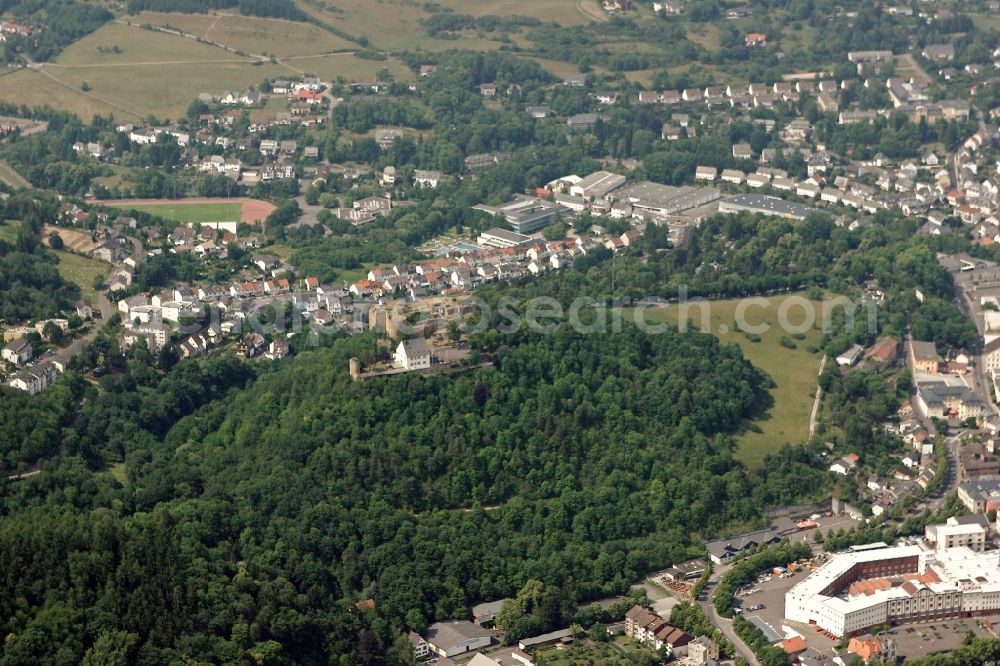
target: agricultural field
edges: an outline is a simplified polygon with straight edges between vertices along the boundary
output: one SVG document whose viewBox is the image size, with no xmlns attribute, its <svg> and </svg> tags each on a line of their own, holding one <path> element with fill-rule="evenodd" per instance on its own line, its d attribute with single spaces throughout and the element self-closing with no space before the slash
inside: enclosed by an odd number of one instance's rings
<svg viewBox="0 0 1000 666">
<path fill-rule="evenodd" d="M 424 8 L 424 3 L 416 0 L 343 0 L 335 3 L 324 0 L 300 0 L 296 3 L 305 12 L 328 24 L 336 26 L 352 36 L 365 37 L 374 48 L 381 50 L 425 49 L 431 51 L 461 48 L 488 50 L 499 48 L 500 40 L 484 38 L 474 31 L 465 32 L 454 39 L 430 37 L 420 23 L 431 15 Z M 506 16 L 515 14 L 535 17 L 542 21 L 558 21 L 561 25 L 570 26 L 591 22 L 598 18 L 580 9 L 583 4 L 593 4 L 598 17 L 605 18 L 592 0 L 541 0 L 527 4 L 518 0 L 488 0 L 484 2 L 471 3 L 466 0 L 443 0 L 439 4 L 461 14 Z"/>
<path fill-rule="evenodd" d="M 710 301 L 707 331 L 702 328 L 704 316 L 698 304 L 690 304 L 687 315 L 692 330 L 703 330 L 714 335 L 722 342 L 738 345 L 747 359 L 756 367 L 767 373 L 777 385 L 770 390 L 775 403 L 767 414 L 739 435 L 736 458 L 751 467 L 759 464 L 764 456 L 780 449 L 783 444 L 803 441 L 809 437 L 809 423 L 820 367 L 821 355 L 807 350 L 820 342 L 823 306 L 818 302 L 810 301 L 816 320 L 815 325 L 803 334 L 803 339 L 796 339 L 784 332 L 778 324 L 778 313 L 782 303 L 790 298 L 805 299 L 801 294 L 768 298 L 766 307 L 755 304 L 745 310 L 745 323 L 750 326 L 766 325 L 770 328 L 756 341 L 733 328 L 739 299 Z M 644 317 L 648 323 L 669 322 L 676 325 L 678 312 L 677 306 L 646 310 Z M 803 322 L 803 309 L 797 305 L 789 308 L 788 319 L 794 326 Z M 781 344 L 783 338 L 796 346 L 792 350 Z"/>
<path fill-rule="evenodd" d="M 259 84 L 266 78 L 278 78 L 288 75 L 288 70 L 280 66 L 268 64 L 256 64 L 248 62 L 153 65 L 138 65 L 114 67 L 62 67 L 53 69 L 61 79 L 71 85 L 78 87 L 85 81 L 90 86 L 92 94 L 126 109 L 140 117 L 154 115 L 161 119 L 176 119 L 184 115 L 191 102 L 201 91 L 220 95 L 227 90 L 241 90 Z M 116 110 L 116 117 L 123 115 Z"/>
<path fill-rule="evenodd" d="M 64 251 L 53 251 L 59 260 L 58 267 L 59 272 L 63 279 L 78 285 L 84 298 L 91 303 L 97 303 L 97 293 L 93 286 L 96 277 L 105 277 L 110 271 L 111 266 L 105 262 Z"/>
<path fill-rule="evenodd" d="M 105 115 L 112 114 L 131 119 L 131 115 L 103 101 L 89 96 L 76 87 L 56 83 L 39 70 L 23 69 L 11 75 L 0 77 L 0 99 L 31 107 L 41 107 L 46 105 L 73 113 L 88 121 L 98 114 Z"/>
<path fill-rule="evenodd" d="M 89 233 L 79 230 L 47 224 L 42 227 L 42 243 L 49 245 L 48 238 L 50 234 L 54 232 L 58 234 L 62 240 L 64 245 L 64 249 L 77 253 L 84 254 L 88 254 L 99 245 L 94 241 Z"/>
<path fill-rule="evenodd" d="M 289 75 L 288 68 L 246 57 L 184 37 L 121 24 L 109 24 L 66 49 L 54 63 L 45 64 L 44 71 L 26 70 L 0 79 L 0 96 L 31 105 L 46 104 L 75 113 L 88 121 L 96 112 L 128 118 L 154 115 L 162 119 L 178 118 L 183 115 L 191 101 L 201 92 L 219 94 L 230 89 L 242 89 L 258 84 L 264 79 Z"/>
<path fill-rule="evenodd" d="M 210 45 L 182 36 L 140 28 L 134 16 L 132 25 L 111 23 L 67 47 L 56 60 L 56 69 L 71 67 L 75 68 L 89 66 L 132 66 L 144 63 L 199 63 L 209 61 L 248 61 L 249 59 Z"/>
<path fill-rule="evenodd" d="M 518 15 L 534 17 L 544 22 L 556 22 L 563 26 L 572 26 L 593 22 L 588 13 L 582 11 L 580 0 L 536 0 L 528 4 L 520 0 L 487 0 L 471 3 L 466 0 L 440 0 L 439 4 L 451 8 L 454 12 L 478 16 L 501 16 Z"/>
<path fill-rule="evenodd" d="M 157 26 L 169 26 L 245 53 L 274 55 L 279 58 L 318 54 L 357 49 L 358 45 L 328 32 L 317 26 L 299 22 L 226 14 L 191 15 L 174 13 L 143 12 L 129 20 L 135 24 L 147 23 Z"/>
<path fill-rule="evenodd" d="M 128 208 L 160 217 L 169 220 L 182 223 L 235 222 L 241 220 L 241 203 L 178 203 L 176 204 L 133 205 Z"/>
</svg>

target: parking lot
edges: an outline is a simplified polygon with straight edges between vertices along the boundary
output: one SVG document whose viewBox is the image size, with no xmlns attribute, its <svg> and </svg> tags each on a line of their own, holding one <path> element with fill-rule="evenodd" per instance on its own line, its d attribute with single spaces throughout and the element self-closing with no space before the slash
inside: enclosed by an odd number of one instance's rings
<svg viewBox="0 0 1000 666">
<path fill-rule="evenodd" d="M 770 581 L 754 583 L 751 588 L 758 591 L 748 594 L 737 595 L 737 603 L 745 609 L 743 615 L 748 618 L 755 616 L 759 617 L 770 626 L 779 634 L 783 635 L 782 627 L 784 623 L 784 593 L 797 583 L 804 579 L 806 572 L 800 572 L 783 579 L 777 575 L 773 575 Z M 765 608 L 750 612 L 749 608 L 763 603 Z"/>
<path fill-rule="evenodd" d="M 757 581 L 737 595 L 737 604 L 744 608 L 743 617 L 758 617 L 782 636 L 787 635 L 784 626 L 800 634 L 809 646 L 825 654 L 833 656 L 839 641 L 820 633 L 815 626 L 785 621 L 784 616 L 784 596 L 786 591 L 805 578 L 810 573 L 806 570 L 801 570 L 784 578 L 772 574 L 770 581 Z M 979 618 L 956 618 L 948 621 L 937 621 L 932 624 L 916 624 L 893 627 L 892 632 L 896 635 L 898 652 L 901 657 L 912 659 L 954 649 L 961 645 L 966 635 L 971 632 L 977 636 L 992 636 Z M 748 609 L 763 603 L 765 608 L 753 611 Z M 814 567 L 820 563 L 814 560 Z M 751 589 L 756 591 L 748 594 Z"/>
</svg>

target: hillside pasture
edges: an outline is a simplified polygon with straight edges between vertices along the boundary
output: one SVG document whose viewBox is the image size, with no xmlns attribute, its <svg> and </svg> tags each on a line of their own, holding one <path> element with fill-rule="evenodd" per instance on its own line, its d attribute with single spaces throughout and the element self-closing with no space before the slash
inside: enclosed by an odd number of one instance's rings
<svg viewBox="0 0 1000 666">
<path fill-rule="evenodd" d="M 55 61 L 58 66 L 63 67 L 136 65 L 142 63 L 176 62 L 195 63 L 210 61 L 248 61 L 249 59 L 210 45 L 185 37 L 160 31 L 145 29 L 138 26 L 137 19 L 133 18 L 134 25 L 110 23 L 66 48 Z"/>
<path fill-rule="evenodd" d="M 440 0 L 439 4 L 451 9 L 456 13 L 478 16 L 502 16 L 518 15 L 536 18 L 543 22 L 555 22 L 565 27 L 594 22 L 588 14 L 579 10 L 578 5 L 581 3 L 577 0 L 535 0 L 527 4 L 521 0 L 484 0 L 480 2 L 469 2 L 469 0 Z M 597 5 L 596 0 L 583 0 Z"/>
<path fill-rule="evenodd" d="M 219 44 L 250 54 L 267 54 L 282 58 L 292 56 L 311 55 L 357 49 L 357 45 L 314 25 L 300 22 L 218 13 L 203 15 L 189 15 L 173 13 L 144 12 L 129 20 L 138 24 L 148 23 L 157 26 L 169 26 Z"/>
<path fill-rule="evenodd" d="M 38 70 L 24 69 L 11 75 L 0 77 L 0 98 L 9 102 L 30 107 L 49 106 L 53 108 L 73 113 L 88 122 L 97 114 L 105 115 L 114 114 L 119 117 L 131 117 L 113 106 L 85 94 L 77 87 L 60 85 Z"/>
<path fill-rule="evenodd" d="M 306 73 L 317 76 L 325 81 L 337 81 L 339 77 L 349 82 L 354 81 L 371 81 L 377 78 L 377 73 L 384 69 L 388 69 L 392 76 L 398 80 L 406 80 L 413 77 L 413 73 L 401 62 L 392 58 L 381 61 L 363 59 L 347 53 L 316 56 L 305 56 L 292 59 L 288 62 L 289 66 Z"/>
<path fill-rule="evenodd" d="M 289 72 L 284 67 L 268 64 L 255 64 L 248 60 L 243 62 L 212 62 L 181 64 L 142 64 L 111 67 L 89 66 L 61 66 L 52 69 L 59 78 L 71 85 L 78 87 L 85 81 L 90 87 L 90 92 L 100 98 L 119 105 L 140 116 L 154 115 L 162 119 L 176 119 L 184 115 L 191 102 L 202 92 L 220 95 L 227 90 L 242 90 L 259 84 L 266 78 L 288 77 Z M 117 110 L 115 116 L 121 116 Z"/>
</svg>

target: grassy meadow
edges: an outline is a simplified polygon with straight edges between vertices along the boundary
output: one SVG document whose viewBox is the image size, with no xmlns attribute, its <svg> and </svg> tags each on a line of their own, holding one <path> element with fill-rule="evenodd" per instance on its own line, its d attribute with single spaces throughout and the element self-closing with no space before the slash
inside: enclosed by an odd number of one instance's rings
<svg viewBox="0 0 1000 666">
<path fill-rule="evenodd" d="M 269 54 L 280 58 L 358 49 L 358 45 L 313 25 L 297 22 L 221 13 L 194 15 L 175 13 L 142 12 L 129 20 L 136 24 L 149 24 L 162 27 L 168 26 L 222 45 L 250 54 Z"/>
<path fill-rule="evenodd" d="M 779 308 L 783 302 L 794 296 L 801 299 L 803 295 L 786 295 L 766 299 L 767 307 L 755 304 L 745 310 L 745 323 L 751 326 L 766 325 L 770 327 L 756 342 L 740 331 L 733 330 L 739 300 L 710 301 L 707 331 L 702 328 L 704 316 L 699 305 L 691 304 L 688 311 L 689 330 L 703 330 L 714 335 L 723 343 L 738 345 L 746 358 L 756 367 L 767 373 L 777 385 L 770 390 L 775 403 L 764 417 L 748 427 L 738 437 L 739 448 L 736 457 L 750 467 L 758 465 L 766 454 L 776 451 L 785 443 L 797 443 L 809 436 L 809 423 L 820 367 L 821 355 L 806 350 L 820 341 L 822 309 L 820 302 L 811 302 L 816 319 L 814 327 L 804 333 L 802 339 L 792 339 L 796 349 L 790 349 L 780 344 L 783 337 L 791 338 L 777 325 Z M 649 309 L 644 312 L 645 321 L 652 323 L 669 322 L 676 325 L 678 314 L 677 305 L 661 308 Z M 803 308 L 793 305 L 788 311 L 788 319 L 794 326 L 803 323 Z"/>
<path fill-rule="evenodd" d="M 110 272 L 111 266 L 104 262 L 91 258 L 78 255 L 65 251 L 53 251 L 59 260 L 58 267 L 59 272 L 63 279 L 78 285 L 84 298 L 91 303 L 97 303 L 96 291 L 93 286 L 96 277 L 104 277 Z"/>
</svg>

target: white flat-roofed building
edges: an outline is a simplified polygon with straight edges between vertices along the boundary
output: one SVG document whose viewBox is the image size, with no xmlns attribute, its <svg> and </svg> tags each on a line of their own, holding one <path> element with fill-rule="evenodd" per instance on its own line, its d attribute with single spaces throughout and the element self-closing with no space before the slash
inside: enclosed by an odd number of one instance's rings
<svg viewBox="0 0 1000 666">
<path fill-rule="evenodd" d="M 515 247 L 523 243 L 530 241 L 532 237 L 495 227 L 484 232 L 478 237 L 477 241 L 480 245 L 488 247 L 502 248 Z"/>
<path fill-rule="evenodd" d="M 625 184 L 627 177 L 605 171 L 598 171 L 588 175 L 569 187 L 569 195 L 580 197 L 591 200 L 604 198 L 611 192 Z"/>
<path fill-rule="evenodd" d="M 925 565 L 923 549 L 917 546 L 904 546 L 850 552 L 836 555 L 819 569 L 787 592 L 785 599 L 785 618 L 806 624 L 813 623 L 825 630 L 838 636 L 886 622 L 887 612 L 884 595 L 860 595 L 854 599 L 840 597 L 852 583 L 862 579 L 907 573 L 921 573 Z"/>
<path fill-rule="evenodd" d="M 698 187 L 688 186 L 676 187 L 645 181 L 636 181 L 624 187 L 615 194 L 619 201 L 627 201 L 636 209 L 648 210 L 663 215 L 669 215 L 706 205 L 719 199 L 721 195 L 718 189 L 707 187 Z"/>
<path fill-rule="evenodd" d="M 966 547 L 975 552 L 983 552 L 985 548 L 987 530 L 981 524 L 947 524 L 929 525 L 925 527 L 925 537 L 927 541 L 934 544 L 936 550 L 940 551 L 962 546 Z"/>
<path fill-rule="evenodd" d="M 796 622 L 811 623 L 837 636 L 854 633 L 879 624 L 938 621 L 967 614 L 980 615 L 1000 612 L 1000 562 L 996 551 L 979 553 L 963 545 L 934 550 L 918 545 L 908 545 L 857 550 L 836 555 L 819 569 L 785 594 L 785 618 Z M 944 530 L 936 535 L 947 533 L 952 526 L 934 526 Z"/>
</svg>

